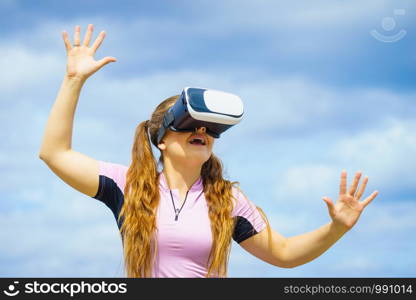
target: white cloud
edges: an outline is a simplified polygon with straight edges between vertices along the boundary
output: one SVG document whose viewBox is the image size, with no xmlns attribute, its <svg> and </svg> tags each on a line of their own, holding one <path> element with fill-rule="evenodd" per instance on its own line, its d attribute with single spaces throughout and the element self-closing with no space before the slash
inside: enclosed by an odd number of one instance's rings
<svg viewBox="0 0 416 300">
<path fill-rule="evenodd" d="M 2 267 L 3 271 L 10 276 L 121 276 L 122 270 L 119 266 L 122 259 L 121 239 L 118 232 L 115 220 L 110 210 L 102 203 L 97 200 L 81 195 L 68 187 L 62 188 L 63 183 L 51 183 L 47 185 L 43 185 L 33 192 L 27 189 L 23 193 L 18 193 L 16 197 L 20 203 L 20 209 L 1 210 L 0 215 L 0 225 L 4 228 L 13 228 L 13 230 L 0 232 L 1 245 L 0 250 L 2 257 L 7 258 L 11 265 Z M 29 204 L 29 208 L 23 207 Z M 80 261 L 85 261 L 81 265 Z"/>
<path fill-rule="evenodd" d="M 365 211 L 364 216 L 361 221 L 362 225 L 360 231 L 362 231 L 364 235 L 369 235 L 383 233 L 390 237 L 393 234 L 399 237 L 405 237 L 410 230 L 416 230 L 416 197 L 414 196 L 410 200 L 405 202 L 401 201 L 392 201 L 388 202 L 381 200 L 377 201 L 376 199 L 368 206 L 368 210 Z"/>
<path fill-rule="evenodd" d="M 315 26 L 324 27 L 328 26 L 337 27 L 341 25 L 346 26 L 350 26 L 366 19 L 369 15 L 376 14 L 381 11 L 388 1 L 382 1 L 383 5 L 378 1 L 364 1 L 359 3 L 349 2 L 341 2 L 315 1 L 312 3 L 308 1 L 302 1 L 294 3 L 283 3 L 269 0 L 252 2 L 253 1 L 235 1 L 213 2 L 208 2 L 202 3 L 204 14 L 197 14 L 203 20 L 219 27 L 230 23 L 235 24 L 236 29 L 243 30 L 257 28 L 267 29 L 280 27 L 283 29 L 295 26 L 303 27 L 308 26 Z M 187 5 L 196 12 L 202 10 L 200 1 Z"/>
<path fill-rule="evenodd" d="M 287 201 L 305 202 L 315 206 L 318 198 L 319 199 L 323 196 L 329 196 L 323 194 L 334 190 L 337 186 L 338 177 L 337 170 L 328 166 L 322 165 L 303 165 L 301 166 L 295 166 L 288 169 L 282 175 L 276 179 L 276 198 L 280 201 L 285 201 L 282 199 L 287 199 Z"/>
<path fill-rule="evenodd" d="M 1 77 L 0 88 L 1 92 L 9 95 L 18 93 L 23 89 L 29 89 L 33 98 L 33 89 L 40 86 L 47 85 L 51 78 L 56 74 L 62 73 L 65 66 L 62 59 L 50 53 L 39 53 L 35 50 L 30 50 L 20 45 L 4 44 L 4 41 L 0 46 L 0 68 L 8 71 Z M 9 100 L 10 101 L 16 101 L 16 99 L 8 99 L 8 97 L 2 97 L 2 102 Z"/>
<path fill-rule="evenodd" d="M 336 201 L 339 190 L 340 175 L 341 169 L 346 169 L 348 174 L 347 183 L 349 187 L 356 171 L 362 171 L 364 176 L 368 176 L 369 180 L 364 197 L 376 190 L 380 192 L 378 198 L 393 197 L 398 194 L 412 190 L 416 182 L 413 175 L 416 165 L 416 161 L 411 159 L 416 151 L 416 139 L 414 134 L 416 127 L 416 123 L 409 120 L 399 120 L 393 119 L 378 128 L 363 130 L 354 134 L 346 135 L 333 140 L 324 147 L 320 146 L 325 138 L 315 140 L 314 136 L 308 137 L 305 146 L 312 144 L 308 139 L 312 139 L 316 144 L 315 149 L 307 148 L 309 152 L 316 153 L 318 148 L 322 153 L 318 156 L 308 156 L 304 148 L 286 154 L 289 159 L 295 155 L 299 156 L 300 163 L 282 165 L 276 175 L 272 175 L 275 179 L 274 194 L 278 202 L 289 200 L 295 204 L 299 203 L 312 205 L 316 206 L 319 199 L 323 196 L 328 196 Z"/>
<path fill-rule="evenodd" d="M 379 186 L 380 190 L 392 188 L 398 189 L 403 188 L 414 188 L 416 183 L 414 175 L 414 171 L 416 168 L 416 161 L 412 158 L 416 152 L 416 138 L 414 134 L 416 127 L 416 122 L 409 120 L 397 120 L 393 119 L 383 127 L 376 130 L 368 130 L 354 136 L 341 138 L 331 147 L 328 153 L 332 159 L 337 159 L 342 163 L 357 166 L 371 173 L 371 180 Z"/>
</svg>

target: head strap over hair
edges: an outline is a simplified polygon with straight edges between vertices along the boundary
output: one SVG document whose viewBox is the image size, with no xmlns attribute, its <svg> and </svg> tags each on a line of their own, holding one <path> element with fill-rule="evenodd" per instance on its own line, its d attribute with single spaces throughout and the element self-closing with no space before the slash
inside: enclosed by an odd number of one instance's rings
<svg viewBox="0 0 416 300">
<path fill-rule="evenodd" d="M 149 130 L 149 126 L 150 120 L 146 120 L 145 122 L 144 120 L 144 126 L 143 126 L 147 136 L 148 140 L 152 145 L 153 143 L 151 139 L 151 136 Z"/>
</svg>

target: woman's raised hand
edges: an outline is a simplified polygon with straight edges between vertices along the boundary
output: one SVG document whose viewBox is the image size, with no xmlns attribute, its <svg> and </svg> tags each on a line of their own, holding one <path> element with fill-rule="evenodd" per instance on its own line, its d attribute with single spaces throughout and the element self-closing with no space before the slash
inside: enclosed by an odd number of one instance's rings
<svg viewBox="0 0 416 300">
<path fill-rule="evenodd" d="M 378 195 L 378 191 L 375 191 L 361 202 L 360 200 L 364 193 L 369 178 L 366 176 L 361 184 L 357 192 L 357 190 L 360 178 L 362 174 L 361 172 L 357 172 L 350 188 L 347 191 L 347 173 L 344 169 L 341 173 L 340 191 L 338 200 L 336 204 L 328 197 L 321 198 L 326 202 L 330 216 L 335 225 L 339 225 L 347 230 L 351 229 L 356 223 L 365 207 Z"/>
<path fill-rule="evenodd" d="M 86 79 L 106 64 L 117 61 L 114 57 L 105 57 L 97 62 L 94 58 L 95 53 L 100 46 L 105 37 L 105 32 L 102 30 L 95 40 L 91 47 L 90 42 L 93 31 L 93 25 L 89 24 L 83 41 L 81 44 L 80 30 L 80 26 L 75 26 L 74 41 L 72 46 L 68 37 L 68 33 L 64 30 L 62 34 L 67 52 L 67 76 L 73 78 Z"/>
</svg>

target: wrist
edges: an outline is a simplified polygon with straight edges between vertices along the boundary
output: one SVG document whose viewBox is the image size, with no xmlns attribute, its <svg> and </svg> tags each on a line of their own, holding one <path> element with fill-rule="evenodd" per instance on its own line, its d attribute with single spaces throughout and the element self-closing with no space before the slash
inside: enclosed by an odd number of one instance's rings
<svg viewBox="0 0 416 300">
<path fill-rule="evenodd" d="M 66 72 L 64 79 L 65 80 L 69 82 L 79 83 L 83 84 L 87 79 L 89 77 L 84 76 L 72 75 L 68 75 Z"/>
<path fill-rule="evenodd" d="M 344 234 L 348 231 L 350 230 L 350 228 L 343 224 L 340 224 L 333 221 L 331 221 L 330 226 L 331 231 L 332 231 L 337 234 L 343 235 Z"/>
</svg>

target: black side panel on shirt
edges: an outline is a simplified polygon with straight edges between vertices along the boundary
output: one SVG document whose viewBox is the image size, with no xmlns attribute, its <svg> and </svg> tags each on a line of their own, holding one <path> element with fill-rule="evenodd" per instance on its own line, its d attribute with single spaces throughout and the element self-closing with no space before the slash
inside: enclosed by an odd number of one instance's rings
<svg viewBox="0 0 416 300">
<path fill-rule="evenodd" d="M 110 178 L 103 175 L 99 175 L 99 187 L 97 193 L 93 198 L 101 201 L 106 204 L 106 206 L 110 208 L 113 214 L 117 221 L 122 205 L 124 201 L 124 197 L 123 193 L 114 181 L 114 180 Z M 117 222 L 119 228 L 120 228 L 123 220 L 121 218 L 120 222 Z"/>
<path fill-rule="evenodd" d="M 233 234 L 233 239 L 238 243 L 240 243 L 250 237 L 258 233 L 247 219 L 241 216 L 237 216 L 237 219 L 235 227 Z"/>
</svg>

